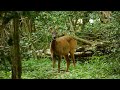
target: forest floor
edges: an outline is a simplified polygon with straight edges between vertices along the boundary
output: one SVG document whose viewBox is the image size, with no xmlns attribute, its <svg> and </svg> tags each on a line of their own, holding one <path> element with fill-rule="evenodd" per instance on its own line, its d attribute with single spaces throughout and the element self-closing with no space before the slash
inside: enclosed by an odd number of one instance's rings
<svg viewBox="0 0 120 90">
<path fill-rule="evenodd" d="M 58 72 L 57 63 L 56 61 L 56 66 L 53 70 L 52 66 L 52 62 L 51 60 L 47 58 L 36 60 L 32 59 L 26 60 L 22 60 L 22 79 L 120 79 L 120 60 L 108 60 L 103 57 L 105 56 L 101 56 L 99 57 L 93 56 L 90 60 L 84 61 L 86 62 L 77 61 L 76 66 L 77 67 L 73 67 L 72 61 L 69 68 L 69 72 L 65 72 L 66 67 L 66 63 L 64 59 L 61 62 L 61 70 L 59 74 Z M 10 79 L 11 77 L 11 71 L 9 70 L 0 70 L 0 79 Z"/>
</svg>

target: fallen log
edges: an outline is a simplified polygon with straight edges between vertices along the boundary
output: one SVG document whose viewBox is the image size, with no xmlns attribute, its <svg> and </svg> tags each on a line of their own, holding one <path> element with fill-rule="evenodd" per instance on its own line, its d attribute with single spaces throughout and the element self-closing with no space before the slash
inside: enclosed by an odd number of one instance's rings
<svg viewBox="0 0 120 90">
<path fill-rule="evenodd" d="M 88 57 L 92 57 L 92 56 L 94 53 L 95 52 L 91 50 L 87 50 L 89 51 L 77 52 L 74 53 L 75 57 L 75 58 Z"/>
<path fill-rule="evenodd" d="M 80 38 L 76 36 L 73 36 L 73 38 L 80 42 L 84 43 L 84 44 L 92 46 L 93 44 L 93 43 L 87 40 Z"/>
<path fill-rule="evenodd" d="M 85 48 L 83 47 L 78 47 L 76 50 L 76 52 L 80 52 L 85 51 Z"/>
</svg>

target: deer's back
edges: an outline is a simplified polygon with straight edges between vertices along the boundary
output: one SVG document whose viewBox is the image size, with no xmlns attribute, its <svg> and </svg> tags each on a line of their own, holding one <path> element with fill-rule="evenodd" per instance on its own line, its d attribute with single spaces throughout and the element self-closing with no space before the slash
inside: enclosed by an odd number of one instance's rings
<svg viewBox="0 0 120 90">
<path fill-rule="evenodd" d="M 65 38 L 68 42 L 70 46 L 70 50 L 72 50 L 76 48 L 77 46 L 77 42 L 73 37 L 69 36 L 63 36 L 63 38 Z"/>
<path fill-rule="evenodd" d="M 72 37 L 68 36 L 61 36 L 63 37 L 56 38 L 55 43 L 54 41 L 54 46 L 51 47 L 51 52 L 52 52 L 59 55 L 66 55 L 71 51 L 69 50 L 74 50 L 75 49 L 77 44 L 76 39 L 75 41 Z M 52 44 L 52 43 L 51 42 L 51 44 Z"/>
</svg>

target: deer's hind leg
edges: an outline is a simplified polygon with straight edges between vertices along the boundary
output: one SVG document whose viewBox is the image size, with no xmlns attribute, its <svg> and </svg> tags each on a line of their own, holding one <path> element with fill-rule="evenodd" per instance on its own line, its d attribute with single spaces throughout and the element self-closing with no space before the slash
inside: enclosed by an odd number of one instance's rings
<svg viewBox="0 0 120 90">
<path fill-rule="evenodd" d="M 73 63 L 74 68 L 75 66 L 75 62 L 74 51 L 70 51 L 70 55 L 72 59 Z"/>
<path fill-rule="evenodd" d="M 70 65 L 70 61 L 68 55 L 65 55 L 65 58 L 67 65 L 66 71 L 67 73 Z"/>
</svg>

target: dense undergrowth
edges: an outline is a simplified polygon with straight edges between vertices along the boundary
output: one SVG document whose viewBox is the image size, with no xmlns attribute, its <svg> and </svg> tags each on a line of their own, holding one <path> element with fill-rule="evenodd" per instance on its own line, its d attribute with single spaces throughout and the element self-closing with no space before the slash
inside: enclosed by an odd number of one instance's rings
<svg viewBox="0 0 120 90">
<path fill-rule="evenodd" d="M 77 67 L 73 67 L 72 61 L 69 68 L 69 72 L 65 72 L 66 67 L 66 63 L 64 59 L 62 60 L 61 65 L 61 71 L 59 74 L 57 71 L 57 64 L 56 62 L 56 66 L 53 70 L 52 66 L 52 62 L 51 60 L 46 58 L 37 60 L 31 59 L 27 60 L 23 60 L 22 63 L 22 79 L 119 79 L 120 77 L 120 60 L 118 58 L 114 59 L 109 59 L 108 56 L 94 56 L 89 60 L 84 61 L 86 62 L 77 61 L 76 66 Z M 11 71 L 9 70 L 1 69 L 0 72 L 0 79 L 10 79 L 11 77 Z"/>
</svg>

